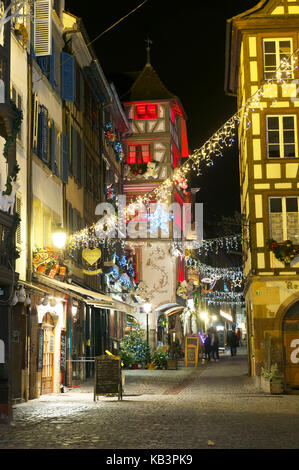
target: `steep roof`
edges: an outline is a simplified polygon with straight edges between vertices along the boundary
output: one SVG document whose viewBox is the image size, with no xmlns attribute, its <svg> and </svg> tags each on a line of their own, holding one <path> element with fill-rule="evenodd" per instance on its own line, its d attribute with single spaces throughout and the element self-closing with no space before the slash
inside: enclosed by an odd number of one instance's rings
<svg viewBox="0 0 299 470">
<path fill-rule="evenodd" d="M 123 101 L 141 101 L 146 100 L 169 99 L 177 99 L 177 97 L 168 90 L 161 80 L 159 76 L 151 64 L 146 64 L 142 71 L 139 74 L 137 78 L 128 92 L 122 97 Z"/>
</svg>

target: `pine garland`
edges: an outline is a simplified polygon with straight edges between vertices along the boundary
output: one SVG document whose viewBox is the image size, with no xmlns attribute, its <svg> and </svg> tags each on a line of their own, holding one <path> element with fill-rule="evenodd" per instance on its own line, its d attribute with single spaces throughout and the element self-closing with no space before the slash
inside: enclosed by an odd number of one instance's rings
<svg viewBox="0 0 299 470">
<path fill-rule="evenodd" d="M 16 115 L 15 120 L 14 118 L 12 133 L 6 140 L 3 151 L 3 155 L 7 163 L 8 163 L 9 150 L 11 146 L 16 142 L 17 136 L 21 128 L 22 123 L 23 119 L 23 114 L 22 110 L 18 109 L 15 104 L 11 102 L 12 107 Z M 10 195 L 12 190 L 12 182 L 17 176 L 20 170 L 18 163 L 16 162 L 12 171 L 11 175 L 7 175 L 6 190 L 2 193 L 5 195 Z"/>
</svg>

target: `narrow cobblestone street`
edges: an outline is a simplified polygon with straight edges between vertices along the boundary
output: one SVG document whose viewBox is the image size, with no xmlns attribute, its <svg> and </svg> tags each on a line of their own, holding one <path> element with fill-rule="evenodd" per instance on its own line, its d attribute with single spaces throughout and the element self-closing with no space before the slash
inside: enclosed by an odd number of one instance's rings
<svg viewBox="0 0 299 470">
<path fill-rule="evenodd" d="M 257 390 L 247 373 L 247 356 L 243 354 L 232 358 L 227 355 L 222 355 L 219 362 L 193 368 L 174 370 L 149 371 L 149 370 L 126 371 L 126 382 L 123 401 L 119 401 L 114 397 L 99 397 L 98 402 L 93 401 L 92 384 L 58 395 L 44 395 L 40 399 L 14 406 L 14 419 L 11 426 L 0 426 L 0 449 L 208 449 L 299 449 L 299 396 L 291 395 L 271 396 Z"/>
</svg>

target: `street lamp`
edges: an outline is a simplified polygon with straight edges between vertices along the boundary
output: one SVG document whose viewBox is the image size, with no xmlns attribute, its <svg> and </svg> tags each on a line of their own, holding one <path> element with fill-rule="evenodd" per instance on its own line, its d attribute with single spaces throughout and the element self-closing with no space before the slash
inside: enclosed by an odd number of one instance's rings
<svg viewBox="0 0 299 470">
<path fill-rule="evenodd" d="M 149 351 L 149 320 L 148 322 L 149 317 L 149 313 L 151 313 L 152 309 L 152 305 L 149 303 L 145 303 L 143 307 L 143 309 L 146 314 L 146 330 L 147 348 L 147 360 L 148 364 L 150 362 Z"/>
<path fill-rule="evenodd" d="M 65 247 L 66 241 L 66 234 L 61 226 L 58 226 L 54 233 L 52 234 L 52 238 L 54 246 L 60 250 L 61 250 Z"/>
</svg>

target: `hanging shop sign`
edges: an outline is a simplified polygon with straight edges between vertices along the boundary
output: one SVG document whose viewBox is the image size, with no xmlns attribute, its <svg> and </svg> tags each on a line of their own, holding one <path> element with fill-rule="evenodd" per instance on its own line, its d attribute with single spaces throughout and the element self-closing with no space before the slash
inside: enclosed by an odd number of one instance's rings
<svg viewBox="0 0 299 470">
<path fill-rule="evenodd" d="M 102 271 L 99 267 L 101 259 L 102 253 L 100 249 L 96 248 L 92 249 L 86 248 L 82 250 L 82 259 L 84 266 L 83 273 L 89 275 L 96 275 L 102 273 Z"/>
</svg>

